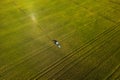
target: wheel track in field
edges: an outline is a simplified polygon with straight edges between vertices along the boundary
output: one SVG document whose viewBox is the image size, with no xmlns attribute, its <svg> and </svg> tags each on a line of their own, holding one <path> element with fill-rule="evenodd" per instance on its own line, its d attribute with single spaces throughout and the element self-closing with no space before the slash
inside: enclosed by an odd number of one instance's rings
<svg viewBox="0 0 120 80">
<path fill-rule="evenodd" d="M 113 71 L 103 80 L 112 80 L 110 79 L 119 69 L 120 71 L 120 64 L 118 64 L 116 68 L 115 67 L 114 71 Z M 117 80 L 119 76 L 119 75 L 114 79 Z"/>
<path fill-rule="evenodd" d="M 104 42 L 105 40 L 103 41 L 103 43 L 100 44 L 100 45 L 98 44 L 98 45 L 96 45 L 95 46 L 86 52 L 83 51 L 84 54 L 81 55 L 81 56 L 78 57 L 77 59 L 74 60 L 65 66 L 63 67 L 63 69 L 61 69 L 59 72 L 56 73 L 54 76 L 56 76 L 56 74 L 59 74 L 60 71 L 65 71 L 62 74 L 63 74 L 69 70 L 70 70 L 70 68 L 72 68 L 74 65 L 77 64 L 79 61 L 82 61 L 91 55 L 92 52 L 96 51 L 98 49 L 101 47 L 106 43 Z M 89 51 L 92 51 L 89 54 L 87 54 Z M 75 64 L 72 65 L 70 65 L 71 64 L 75 62 Z M 97 49 L 95 49 L 99 45 L 99 47 Z M 67 70 L 64 70 L 65 68 L 67 68 Z M 80 58 L 85 57 L 83 59 Z M 51 80 L 52 78 L 48 79 Z M 113 33 L 112 35 L 114 35 Z M 69 67 L 69 65 L 71 66 Z M 92 55 L 94 55 L 92 54 Z M 113 37 L 112 38 L 113 38 Z M 95 50 L 94 49 L 95 49 Z M 69 68 L 68 67 L 69 67 Z M 82 80 L 83 80 L 83 79 Z"/>
<path fill-rule="evenodd" d="M 91 73 L 96 70 L 96 69 L 100 67 L 100 65 L 102 65 L 103 64 L 111 58 L 112 58 L 112 56 L 117 54 L 117 53 L 120 48 L 119 46 L 115 51 L 114 49 L 114 54 L 108 55 L 107 53 L 106 56 L 107 56 L 104 60 L 100 60 L 102 61 L 96 65 L 98 66 L 96 66 L 87 73 L 82 79 L 82 80 L 86 80 L 87 76 L 91 75 L 89 74 Z M 103 58 L 105 55 L 102 57 Z"/>
<path fill-rule="evenodd" d="M 83 80 L 89 80 L 85 78 L 88 78 L 86 77 L 90 75 L 90 73 L 94 72 L 94 71 L 107 61 L 111 58 L 112 58 L 113 55 L 117 54 L 118 49 L 120 49 L 120 48 L 117 48 L 115 52 L 114 50 L 114 54 L 110 55 L 108 57 L 107 56 L 105 60 L 104 58 L 103 63 L 101 60 L 101 62 L 96 65 L 98 66 L 96 66 L 87 73 L 82 79 Z"/>
<path fill-rule="evenodd" d="M 95 42 L 98 38 L 98 37 L 100 37 L 105 36 L 103 35 L 109 33 L 109 31 L 111 31 L 115 29 L 114 27 L 111 28 L 107 29 L 107 30 L 100 34 L 96 37 L 97 39 L 94 40 L 94 39 L 90 41 L 87 43 L 86 42 L 87 45 L 81 47 L 73 51 L 69 54 L 59 60 L 52 64 L 53 65 L 48 66 L 48 68 L 47 68 L 40 73 L 39 73 L 35 76 L 32 78 L 30 79 L 33 79 L 39 76 L 40 76 L 40 74 L 44 75 L 46 73 L 50 71 L 48 70 L 50 70 L 57 66 L 66 60 L 66 58 L 68 58 L 74 55 L 75 54 L 71 54 L 77 50 L 81 49 L 82 47 L 82 49 Z M 117 27 L 116 24 L 115 26 Z M 118 24 L 117 23 L 117 25 L 118 25 Z M 102 35 L 103 36 L 101 36 L 101 35 Z M 54 66 L 54 67 L 53 68 L 53 66 Z M 45 73 L 45 71 L 46 71 L 46 72 Z"/>
<path fill-rule="evenodd" d="M 86 80 L 84 79 L 93 71 L 102 64 L 102 62 L 100 63 L 94 66 L 96 67 L 93 68 L 84 75 L 85 76 L 81 75 L 83 76 L 82 80 Z M 66 73 L 65 72 L 66 72 L 72 68 L 71 66 L 69 69 L 68 69 L 62 74 L 61 74 L 56 78 L 50 78 L 49 80 L 55 79 L 56 80 L 60 80 L 58 78 L 62 77 L 60 76 Z M 109 58 L 110 57 L 114 55 L 110 55 L 109 57 L 106 57 L 108 58 L 103 60 L 109 60 Z M 86 58 L 89 57 L 88 55 Z M 76 64 L 77 64 L 77 63 L 76 62 Z"/>
</svg>

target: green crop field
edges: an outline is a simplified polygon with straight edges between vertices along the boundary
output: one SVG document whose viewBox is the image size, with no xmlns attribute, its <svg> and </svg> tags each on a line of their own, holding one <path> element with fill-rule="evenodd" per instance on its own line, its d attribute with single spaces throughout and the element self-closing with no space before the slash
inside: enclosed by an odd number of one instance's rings
<svg viewBox="0 0 120 80">
<path fill-rule="evenodd" d="M 120 0 L 0 0 L 0 80 L 120 80 Z M 57 40 L 60 44 L 62 48 L 59 48 L 54 44 L 52 40 Z"/>
</svg>

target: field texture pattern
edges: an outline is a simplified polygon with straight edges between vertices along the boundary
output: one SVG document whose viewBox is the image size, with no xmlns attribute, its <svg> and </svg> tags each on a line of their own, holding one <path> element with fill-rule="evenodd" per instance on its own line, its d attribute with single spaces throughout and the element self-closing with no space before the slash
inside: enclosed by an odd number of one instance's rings
<svg viewBox="0 0 120 80">
<path fill-rule="evenodd" d="M 0 0 L 0 80 L 120 80 L 120 0 Z M 57 40 L 61 43 L 61 48 L 58 48 L 51 40 Z"/>
</svg>

